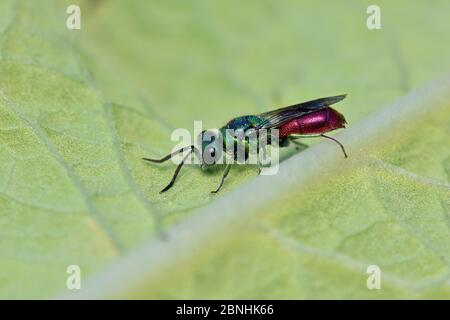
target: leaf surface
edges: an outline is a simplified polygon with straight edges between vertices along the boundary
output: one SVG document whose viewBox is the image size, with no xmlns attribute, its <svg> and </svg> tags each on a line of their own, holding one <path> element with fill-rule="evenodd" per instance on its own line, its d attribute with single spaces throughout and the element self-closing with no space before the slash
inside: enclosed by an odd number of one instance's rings
<svg viewBox="0 0 450 320">
<path fill-rule="evenodd" d="M 258 12 L 252 2 L 170 1 L 82 1 L 82 30 L 65 30 L 65 3 L 58 1 L 2 1 L 0 6 L 0 298 L 47 298 L 66 292 L 67 265 L 80 265 L 83 277 L 83 290 L 70 297 L 234 298 L 384 298 L 449 297 L 449 182 L 450 178 L 449 111 L 450 85 L 446 77 L 400 100 L 381 113 L 382 106 L 433 79 L 449 68 L 446 22 L 447 2 L 382 2 L 383 30 L 372 32 L 365 28 L 365 3 L 353 1 L 342 4 L 258 1 Z M 337 107 L 347 118 L 351 127 L 339 135 L 351 155 L 345 162 L 336 144 L 322 142 L 293 157 L 294 149 L 286 151 L 278 176 L 257 177 L 255 168 L 234 167 L 220 195 L 209 195 L 219 182 L 221 170 L 206 174 L 190 166 L 183 170 L 174 188 L 161 196 L 158 192 L 169 180 L 174 170 L 173 164 L 153 165 L 140 161 L 143 156 L 154 157 L 166 154 L 174 145 L 169 136 L 174 128 L 185 127 L 192 131 L 193 120 L 202 120 L 205 128 L 219 126 L 238 115 L 255 113 L 305 100 L 346 92 L 350 96 Z M 365 268 L 374 263 L 382 269 L 382 290 L 367 290 Z M 162 242 L 160 235 L 164 229 L 168 238 Z M 409 15 L 402 14 L 405 5 L 409 7 Z"/>
</svg>

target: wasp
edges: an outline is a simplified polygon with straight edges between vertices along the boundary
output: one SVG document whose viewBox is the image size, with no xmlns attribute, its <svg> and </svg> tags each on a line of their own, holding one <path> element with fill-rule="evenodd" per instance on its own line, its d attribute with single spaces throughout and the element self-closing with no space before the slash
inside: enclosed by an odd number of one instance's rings
<svg viewBox="0 0 450 320">
<path fill-rule="evenodd" d="M 250 130 L 257 134 L 265 130 L 278 129 L 278 147 L 287 147 L 291 142 L 298 145 L 302 145 L 297 139 L 308 136 L 315 136 L 325 138 L 333 141 L 339 145 L 343 153 L 345 158 L 347 158 L 347 154 L 343 145 L 336 139 L 324 134 L 337 129 L 344 128 L 347 123 L 343 115 L 329 106 L 344 99 L 346 94 L 322 98 L 293 105 L 255 115 L 248 115 L 237 117 L 231 120 L 224 126 L 219 129 L 219 133 L 223 136 L 227 130 L 235 130 L 246 132 Z M 217 133 L 209 130 L 203 130 L 197 138 L 198 139 L 201 150 L 194 145 L 184 147 L 160 159 L 143 158 L 143 160 L 155 163 L 162 163 L 181 153 L 188 152 L 177 166 L 172 178 L 168 185 L 159 192 L 161 193 L 165 192 L 173 186 L 178 175 L 183 165 L 193 152 L 200 159 L 204 160 L 205 156 L 213 161 L 201 161 L 201 168 L 207 168 L 216 164 L 218 159 L 222 158 L 222 153 L 227 151 L 227 144 L 217 137 Z M 217 193 L 223 185 L 225 179 L 230 171 L 232 164 L 226 164 L 219 187 L 211 193 Z M 243 144 L 243 149 L 246 157 L 248 156 L 249 144 L 249 139 L 244 139 L 239 143 Z M 272 139 L 268 139 L 266 144 L 270 145 L 274 144 Z M 211 137 L 209 141 L 205 141 L 205 136 Z M 235 159 L 237 149 L 233 148 Z M 267 146 L 263 145 L 257 147 L 262 149 Z M 236 143 L 236 139 L 232 139 L 231 143 Z"/>
</svg>

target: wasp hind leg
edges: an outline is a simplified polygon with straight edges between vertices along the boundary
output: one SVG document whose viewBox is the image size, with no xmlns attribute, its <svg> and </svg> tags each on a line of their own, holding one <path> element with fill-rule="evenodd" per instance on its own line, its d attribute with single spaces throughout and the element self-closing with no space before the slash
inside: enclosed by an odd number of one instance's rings
<svg viewBox="0 0 450 320">
<path fill-rule="evenodd" d="M 305 144 L 297 140 L 298 139 L 301 137 L 297 137 L 293 136 L 295 137 L 289 137 L 289 139 L 288 141 L 293 143 L 294 144 L 297 151 L 302 151 L 309 147 Z"/>
</svg>

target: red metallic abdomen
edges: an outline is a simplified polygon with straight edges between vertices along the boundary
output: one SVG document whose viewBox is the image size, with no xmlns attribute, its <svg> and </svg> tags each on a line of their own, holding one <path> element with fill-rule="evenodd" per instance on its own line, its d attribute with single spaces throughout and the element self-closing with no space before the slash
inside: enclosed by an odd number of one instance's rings
<svg viewBox="0 0 450 320">
<path fill-rule="evenodd" d="M 346 121 L 343 115 L 333 109 L 328 107 L 311 113 L 306 114 L 297 118 L 291 120 L 283 125 L 279 129 L 279 136 L 283 137 L 294 134 L 301 135 L 316 135 L 328 132 L 337 129 L 345 127 Z"/>
</svg>

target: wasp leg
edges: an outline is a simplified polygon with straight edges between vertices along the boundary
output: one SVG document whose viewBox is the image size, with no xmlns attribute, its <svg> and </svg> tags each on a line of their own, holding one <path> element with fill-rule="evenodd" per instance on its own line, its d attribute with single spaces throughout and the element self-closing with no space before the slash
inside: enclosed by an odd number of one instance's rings
<svg viewBox="0 0 450 320">
<path fill-rule="evenodd" d="M 212 191 L 211 192 L 211 193 L 215 193 L 219 192 L 219 191 L 223 185 L 224 181 L 228 174 L 231 168 L 231 164 L 227 164 L 224 171 L 220 184 L 216 190 Z"/>
<path fill-rule="evenodd" d="M 289 141 L 296 145 L 296 147 L 295 147 L 297 151 L 303 150 L 307 148 L 309 146 L 305 144 L 296 140 L 299 138 L 295 137 L 289 137 Z"/>
<path fill-rule="evenodd" d="M 181 169 L 187 158 L 191 155 L 192 151 L 186 155 L 177 167 L 171 180 L 167 186 L 160 191 L 160 193 L 163 193 L 170 189 L 173 185 Z"/>
<path fill-rule="evenodd" d="M 349 157 L 348 156 L 346 152 L 344 147 L 341 142 L 340 142 L 336 139 L 332 137 L 331 137 L 323 134 L 319 135 L 325 138 L 329 139 L 337 143 L 341 148 L 344 154 L 345 158 Z"/>
</svg>

